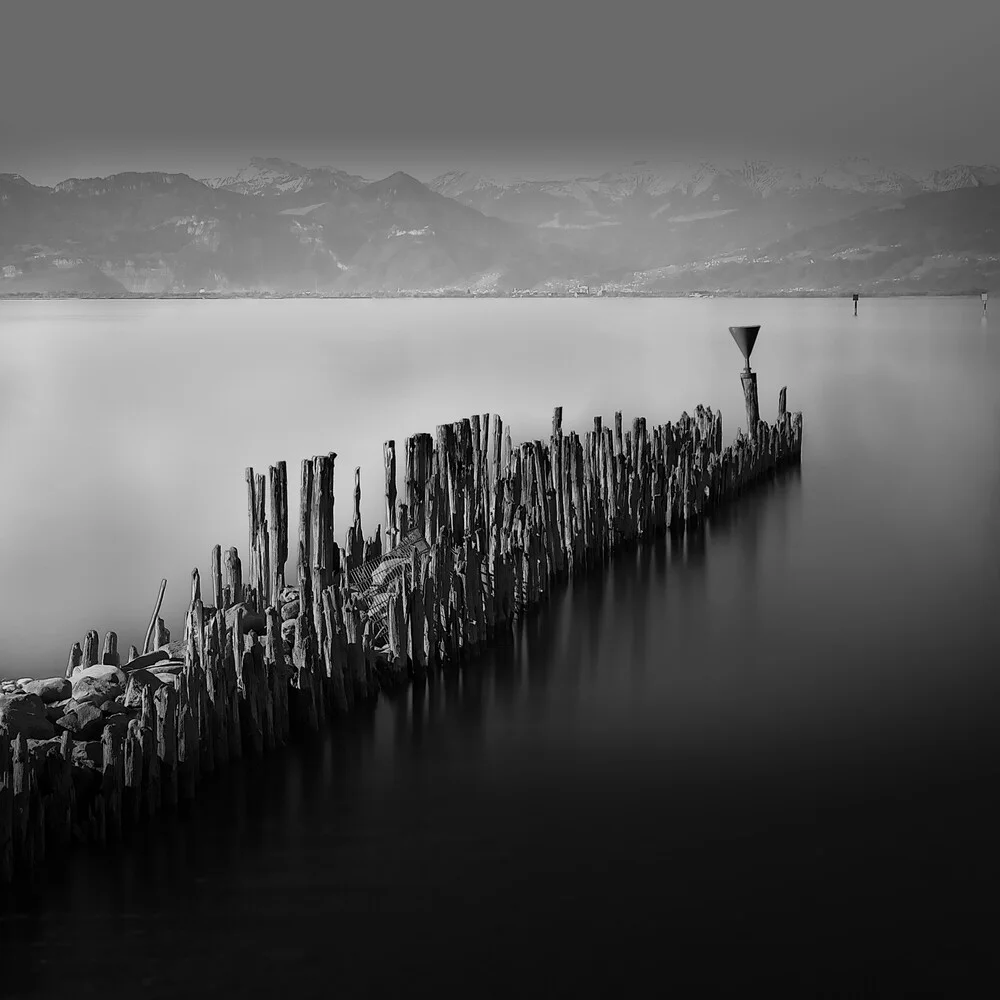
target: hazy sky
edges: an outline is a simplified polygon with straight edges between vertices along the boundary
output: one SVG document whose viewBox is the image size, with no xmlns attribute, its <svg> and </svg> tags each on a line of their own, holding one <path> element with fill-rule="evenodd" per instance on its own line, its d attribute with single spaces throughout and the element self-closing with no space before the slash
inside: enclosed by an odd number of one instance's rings
<svg viewBox="0 0 1000 1000">
<path fill-rule="evenodd" d="M 859 152 L 901 166 L 1000 161 L 1000 1 L 980 0 L 719 0 L 693 3 L 490 0 L 409 0 L 405 3 L 212 0 L 45 2 L 4 2 L 0 24 L 0 171 L 20 172 L 38 184 L 135 168 L 177 170 L 199 176 L 233 171 L 254 155 L 273 155 L 376 175 L 401 168 L 425 178 L 457 164 L 540 173 L 600 169 L 641 157 L 737 154 L 828 157 Z"/>
</svg>

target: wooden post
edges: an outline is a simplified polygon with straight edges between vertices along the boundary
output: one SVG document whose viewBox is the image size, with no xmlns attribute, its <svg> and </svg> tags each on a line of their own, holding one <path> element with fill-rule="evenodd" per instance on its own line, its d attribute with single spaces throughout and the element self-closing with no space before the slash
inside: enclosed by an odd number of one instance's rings
<svg viewBox="0 0 1000 1000">
<path fill-rule="evenodd" d="M 396 463 L 395 440 L 389 440 L 384 443 L 383 451 L 385 474 L 386 530 L 387 549 L 390 551 L 395 548 L 399 540 L 399 534 L 396 516 L 396 499 L 397 495 L 396 478 Z"/>
<path fill-rule="evenodd" d="M 13 806 L 13 833 L 12 837 L 15 869 L 29 870 L 33 867 L 36 860 L 35 848 L 36 842 L 33 820 L 38 808 L 38 803 L 33 801 L 37 796 L 37 787 L 33 780 L 33 770 L 26 740 L 23 734 L 19 734 L 11 743 Z"/>
<path fill-rule="evenodd" d="M 109 665 L 116 667 L 120 667 L 120 657 L 118 651 L 118 639 L 117 634 L 113 631 L 108 631 L 105 637 L 103 651 L 101 660 L 102 664 Z"/>
<path fill-rule="evenodd" d="M 99 634 L 94 630 L 90 630 L 86 635 L 83 650 L 83 656 L 82 667 L 87 668 L 99 664 L 100 660 L 99 651 L 100 645 Z"/>
<path fill-rule="evenodd" d="M 217 609 L 223 608 L 223 587 L 222 564 L 222 555 L 221 546 L 217 544 L 212 548 L 210 559 L 210 570 L 213 587 L 213 598 Z"/>
<path fill-rule="evenodd" d="M 173 684 L 164 684 L 156 690 L 154 695 L 157 755 L 159 766 L 159 776 L 163 807 L 169 809 L 175 808 L 177 803 L 176 736 L 177 696 Z"/>
<path fill-rule="evenodd" d="M 752 372 L 748 367 L 741 372 L 741 379 L 745 400 L 747 423 L 747 434 L 751 437 L 755 434 L 759 419 L 759 411 L 756 373 Z"/>
<path fill-rule="evenodd" d="M 270 568 L 270 555 L 269 530 L 266 513 L 266 501 L 267 489 L 265 476 L 261 474 L 255 476 L 254 496 L 257 507 L 255 520 L 256 536 L 254 545 L 253 572 L 255 579 L 255 594 L 257 603 L 254 609 L 257 613 L 262 613 L 271 600 L 271 592 L 272 578 Z"/>
<path fill-rule="evenodd" d="M 65 850 L 71 842 L 75 799 L 72 774 L 72 751 L 73 743 L 71 734 L 64 731 L 57 748 L 50 748 L 46 754 L 47 778 L 49 790 L 48 801 L 45 808 L 46 830 L 46 841 L 50 848 L 58 851 Z"/>
<path fill-rule="evenodd" d="M 142 780 L 142 798 L 141 815 L 147 817 L 155 816 L 162 804 L 162 796 L 157 739 L 158 728 L 157 719 L 157 705 L 152 688 L 144 685 L 141 696 L 141 711 L 140 718 L 144 766 Z"/>
<path fill-rule="evenodd" d="M 325 457 L 322 465 L 323 473 L 320 494 L 321 507 L 319 525 L 320 529 L 319 548 L 322 588 L 332 585 L 339 570 L 339 548 L 336 543 L 334 514 L 335 510 L 335 461 L 337 456 L 335 452 L 330 452 Z M 316 591 L 314 595 L 316 600 L 320 601 L 320 592 Z"/>
<path fill-rule="evenodd" d="M 233 605 L 240 604 L 244 602 L 244 590 L 242 564 L 236 547 L 230 547 L 225 554 L 225 585 L 230 591 L 230 599 Z"/>
<path fill-rule="evenodd" d="M 258 498 L 256 492 L 257 480 L 252 467 L 247 467 L 245 471 L 245 477 L 247 488 L 248 514 L 248 546 L 246 551 L 248 562 L 246 580 L 249 587 L 259 590 L 260 584 L 257 574 L 259 563 L 257 556 L 257 543 L 259 531 L 258 513 L 259 509 Z"/>
<path fill-rule="evenodd" d="M 10 884 L 14 874 L 13 815 L 13 801 L 14 797 L 10 734 L 5 727 L 0 726 L 0 885 Z"/>
<path fill-rule="evenodd" d="M 170 640 L 170 632 L 166 627 L 162 618 L 157 618 L 155 624 L 152 640 L 152 649 L 160 649 L 166 647 Z"/>
<path fill-rule="evenodd" d="M 320 593 L 324 585 L 325 539 L 326 528 L 324 515 L 325 485 L 328 477 L 326 456 L 314 456 L 312 460 L 313 468 L 312 476 L 313 494 L 310 506 L 310 548 L 307 565 L 311 573 L 311 592 L 314 597 Z"/>
<path fill-rule="evenodd" d="M 72 647 L 69 655 L 66 673 L 66 677 L 72 677 L 74 671 L 78 666 L 82 666 L 83 660 L 83 650 L 80 643 L 76 642 Z"/>
<path fill-rule="evenodd" d="M 269 558 L 271 574 L 271 603 L 276 602 L 281 591 L 285 585 L 285 566 L 287 561 L 288 551 L 287 469 L 285 461 L 281 461 L 275 466 L 271 466 L 268 471 L 269 529 Z"/>
<path fill-rule="evenodd" d="M 185 657 L 185 668 L 179 676 L 177 726 L 177 762 L 179 793 L 182 800 L 189 801 L 193 799 L 200 772 L 200 746 L 198 717 L 200 705 L 198 689 L 198 679 L 201 673 L 201 667 L 195 643 L 194 628 L 190 626 Z"/>
<path fill-rule="evenodd" d="M 116 725 L 108 725 L 104 727 L 102 739 L 103 761 L 103 772 L 102 792 L 105 804 L 105 819 L 107 838 L 114 842 L 120 839 L 122 831 L 122 813 L 124 778 L 124 744 L 122 727 Z"/>
<path fill-rule="evenodd" d="M 360 467 L 356 467 L 354 476 L 355 482 L 353 494 L 353 521 L 347 535 L 348 568 L 354 570 L 364 562 L 364 552 L 365 542 L 363 532 L 361 516 L 361 502 Z"/>
<path fill-rule="evenodd" d="M 331 587 L 323 591 L 322 598 L 326 649 L 323 655 L 327 665 L 333 707 L 337 712 L 345 713 L 349 710 L 352 703 L 348 696 L 345 673 L 346 667 L 346 647 L 344 641 L 342 620 L 335 588 Z"/>
</svg>

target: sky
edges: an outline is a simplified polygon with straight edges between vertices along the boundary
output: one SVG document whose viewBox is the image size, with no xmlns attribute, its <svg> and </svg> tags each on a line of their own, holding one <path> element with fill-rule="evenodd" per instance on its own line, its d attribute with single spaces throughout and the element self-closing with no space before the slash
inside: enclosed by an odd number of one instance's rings
<svg viewBox="0 0 1000 1000">
<path fill-rule="evenodd" d="M 397 3 L 260 3 L 255 0 L 32 2 L 4 4 L 0 29 L 0 171 L 20 173 L 37 184 L 127 170 L 181 171 L 199 177 L 232 173 L 253 156 L 278 156 L 308 165 L 328 164 L 373 177 L 404 169 L 423 179 L 455 167 L 550 176 L 605 169 L 640 158 L 764 156 L 829 160 L 862 153 L 889 165 L 914 168 L 1000 160 L 1000 4 L 993 0 L 824 0 L 722 0 L 688 3 L 431 0 Z"/>
</svg>

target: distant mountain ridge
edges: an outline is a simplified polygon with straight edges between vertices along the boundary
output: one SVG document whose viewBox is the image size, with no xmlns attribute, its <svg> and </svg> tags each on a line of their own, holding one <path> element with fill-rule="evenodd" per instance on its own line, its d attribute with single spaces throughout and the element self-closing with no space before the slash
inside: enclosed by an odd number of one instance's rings
<svg viewBox="0 0 1000 1000">
<path fill-rule="evenodd" d="M 0 295 L 16 292 L 340 292 L 570 290 L 582 286 L 615 291 L 817 292 L 970 289 L 990 286 L 1000 278 L 1000 167 L 957 165 L 915 176 L 854 156 L 830 165 L 805 166 L 755 159 L 736 164 L 694 159 L 660 163 L 639 161 L 595 175 L 550 179 L 504 178 L 462 170 L 447 171 L 425 184 L 402 170 L 375 181 L 331 166 L 308 167 L 273 157 L 256 157 L 233 175 L 199 180 L 178 172 L 126 172 L 103 178 L 71 178 L 49 187 L 36 186 L 17 173 L 0 174 Z"/>
<path fill-rule="evenodd" d="M 345 189 L 352 191 L 360 190 L 369 183 L 365 178 L 330 167 L 307 168 L 278 158 L 252 157 L 248 166 L 240 169 L 236 174 L 226 177 L 202 179 L 207 186 L 245 195 L 260 196 L 296 195 L 311 190 Z"/>
<path fill-rule="evenodd" d="M 637 194 L 659 197 L 676 190 L 688 195 L 700 193 L 720 177 L 742 185 L 762 196 L 817 187 L 858 192 L 907 196 L 921 192 L 940 191 L 1000 183 L 1000 166 L 960 164 L 915 175 L 884 167 L 863 156 L 849 156 L 831 165 L 806 167 L 758 159 L 727 166 L 717 165 L 707 160 L 676 161 L 657 166 L 647 161 L 637 161 L 626 167 L 594 176 L 581 176 L 564 179 L 522 179 L 506 181 L 471 171 L 451 170 L 432 179 L 427 186 L 451 197 L 475 190 L 493 193 L 531 188 L 569 195 L 578 195 L 582 191 L 601 191 L 609 197 L 621 198 Z"/>
</svg>

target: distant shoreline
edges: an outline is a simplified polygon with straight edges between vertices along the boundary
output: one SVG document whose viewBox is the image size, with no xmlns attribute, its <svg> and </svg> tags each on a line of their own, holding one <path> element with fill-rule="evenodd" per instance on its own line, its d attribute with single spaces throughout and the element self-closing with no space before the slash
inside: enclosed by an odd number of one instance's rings
<svg viewBox="0 0 1000 1000">
<path fill-rule="evenodd" d="M 666 292 L 612 292 L 601 295 L 565 292 L 506 293 L 502 292 L 381 292 L 370 293 L 244 292 L 157 293 L 103 292 L 0 292 L 0 301 L 39 300 L 226 300 L 250 299 L 285 300 L 457 299 L 584 299 L 639 298 L 643 299 L 718 298 L 779 298 L 802 299 L 814 298 L 851 299 L 854 293 L 821 291 L 772 292 L 713 292 L 705 291 L 670 293 Z M 986 289 L 978 288 L 964 291 L 885 291 L 858 293 L 861 299 L 917 297 L 979 297 Z"/>
</svg>

